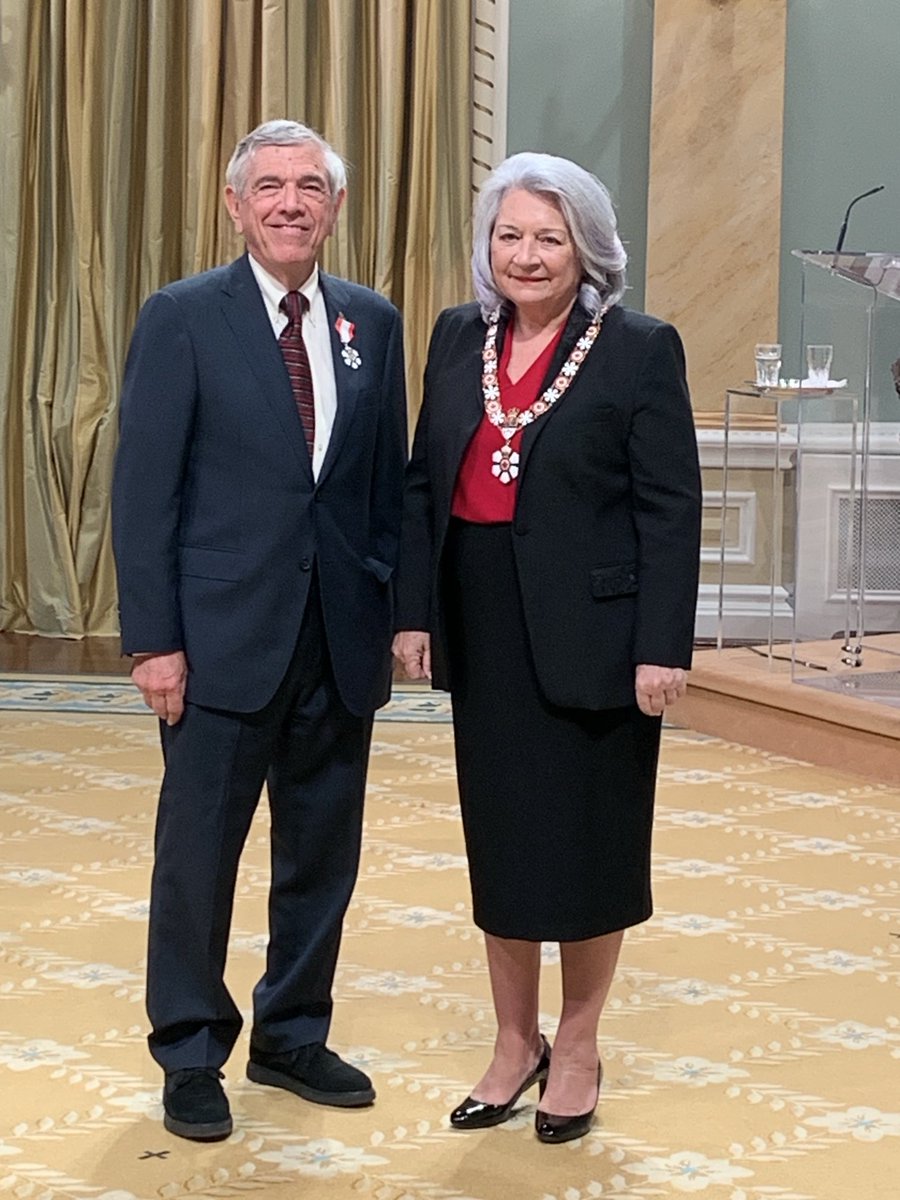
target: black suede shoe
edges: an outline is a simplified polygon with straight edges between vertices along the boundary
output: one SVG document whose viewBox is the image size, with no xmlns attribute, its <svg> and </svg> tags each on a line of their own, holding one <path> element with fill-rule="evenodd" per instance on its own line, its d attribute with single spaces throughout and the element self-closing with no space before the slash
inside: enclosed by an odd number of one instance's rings
<svg viewBox="0 0 900 1200">
<path fill-rule="evenodd" d="M 247 1072 L 248 1079 L 258 1083 L 285 1089 L 315 1103 L 340 1107 L 360 1107 L 373 1104 L 375 1093 L 370 1078 L 361 1071 L 340 1059 L 338 1055 L 321 1043 L 313 1043 L 285 1053 L 267 1053 L 251 1046 Z"/>
<path fill-rule="evenodd" d="M 169 1131 L 184 1138 L 200 1141 L 222 1140 L 231 1134 L 233 1125 L 228 1102 L 221 1085 L 222 1073 L 214 1068 L 190 1068 L 167 1073 L 163 1092 L 164 1126 Z"/>
</svg>

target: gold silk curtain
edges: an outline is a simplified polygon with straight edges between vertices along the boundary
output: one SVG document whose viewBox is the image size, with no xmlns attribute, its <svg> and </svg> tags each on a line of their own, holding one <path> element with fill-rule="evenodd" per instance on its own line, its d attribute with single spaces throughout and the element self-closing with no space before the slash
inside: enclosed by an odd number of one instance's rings
<svg viewBox="0 0 900 1200">
<path fill-rule="evenodd" d="M 471 0 L 0 0 L 0 187 L 0 470 L 0 629 L 66 637 L 117 632 L 115 585 L 109 535 L 109 489 L 116 437 L 118 391 L 128 339 L 140 302 L 167 281 L 228 261 L 242 251 L 221 204 L 224 167 L 238 138 L 261 121 L 287 115 L 318 128 L 349 163 L 348 199 L 338 230 L 326 249 L 325 268 L 383 291 L 404 311 L 411 407 L 414 414 L 431 323 L 438 310 L 469 295 Z"/>
</svg>

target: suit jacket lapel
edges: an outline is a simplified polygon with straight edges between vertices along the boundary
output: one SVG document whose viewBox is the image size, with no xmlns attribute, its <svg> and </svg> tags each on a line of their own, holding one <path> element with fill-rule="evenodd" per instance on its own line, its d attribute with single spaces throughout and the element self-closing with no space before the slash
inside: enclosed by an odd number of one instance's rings
<svg viewBox="0 0 900 1200">
<path fill-rule="evenodd" d="M 296 456 L 298 463 L 312 482 L 312 469 L 287 371 L 257 284 L 246 254 L 230 265 L 222 289 L 222 311 L 236 342 L 241 346 L 260 385 L 260 395 L 271 408 L 285 435 L 285 440 Z"/>
<path fill-rule="evenodd" d="M 458 354 L 458 359 L 453 365 L 453 406 L 448 406 L 442 417 L 446 428 L 442 428 L 442 439 L 448 450 L 443 458 L 447 473 L 446 484 L 450 494 L 453 490 L 461 462 L 467 448 L 484 415 L 482 384 L 482 352 L 486 327 L 481 316 L 477 314 L 467 335 L 467 342 Z"/>
<path fill-rule="evenodd" d="M 359 392 L 372 385 L 371 365 L 363 359 L 356 370 L 342 358 L 343 345 L 336 325 L 340 316 L 355 324 L 366 318 L 359 313 L 350 290 L 345 287 L 341 280 L 320 271 L 320 284 L 325 302 L 330 337 L 336 389 L 336 413 L 329 443 L 319 476 L 319 484 L 325 478 L 336 460 L 353 422 Z"/>
</svg>

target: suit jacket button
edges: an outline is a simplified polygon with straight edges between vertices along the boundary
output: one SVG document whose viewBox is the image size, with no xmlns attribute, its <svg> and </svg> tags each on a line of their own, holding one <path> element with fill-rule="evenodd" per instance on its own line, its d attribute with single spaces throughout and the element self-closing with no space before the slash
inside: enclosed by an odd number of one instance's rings
<svg viewBox="0 0 900 1200">
<path fill-rule="evenodd" d="M 300 562 L 300 567 L 302 571 L 307 572 L 311 569 L 311 563 L 308 558 L 304 557 Z"/>
</svg>

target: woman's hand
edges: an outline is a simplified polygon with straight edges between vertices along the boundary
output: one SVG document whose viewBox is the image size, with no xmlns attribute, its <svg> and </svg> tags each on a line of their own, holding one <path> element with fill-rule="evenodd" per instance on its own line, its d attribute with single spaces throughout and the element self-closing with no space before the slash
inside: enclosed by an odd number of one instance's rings
<svg viewBox="0 0 900 1200">
<path fill-rule="evenodd" d="M 422 631 L 401 631 L 395 635 L 392 646 L 392 652 L 411 680 L 431 679 L 431 658 L 430 633 Z"/>
<path fill-rule="evenodd" d="M 685 693 L 687 685 L 686 672 L 680 668 L 641 664 L 635 668 L 635 693 L 637 705 L 642 712 L 649 716 L 657 716 L 663 713 L 667 705 L 671 705 Z"/>
</svg>

